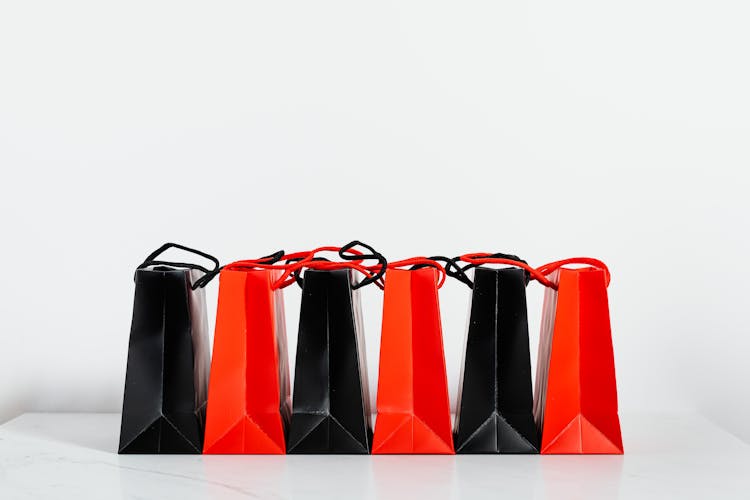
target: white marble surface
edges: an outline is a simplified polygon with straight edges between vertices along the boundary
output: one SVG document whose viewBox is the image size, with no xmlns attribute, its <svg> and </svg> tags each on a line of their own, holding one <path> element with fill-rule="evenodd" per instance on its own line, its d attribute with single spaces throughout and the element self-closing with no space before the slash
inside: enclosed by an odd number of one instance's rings
<svg viewBox="0 0 750 500">
<path fill-rule="evenodd" d="M 338 498 L 417 499 L 472 498 L 709 498 L 750 498 L 750 446 L 698 415 L 626 415 L 622 417 L 626 456 L 117 456 L 116 451 L 119 428 L 119 414 L 26 414 L 0 426 L 0 499 L 46 498 L 63 499 L 129 499 Z"/>
</svg>

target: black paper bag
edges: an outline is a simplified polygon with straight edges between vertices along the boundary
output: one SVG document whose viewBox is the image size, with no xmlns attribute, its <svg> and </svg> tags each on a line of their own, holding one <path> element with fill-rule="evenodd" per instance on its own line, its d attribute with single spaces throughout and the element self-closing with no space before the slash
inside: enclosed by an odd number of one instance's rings
<svg viewBox="0 0 750 500">
<path fill-rule="evenodd" d="M 476 268 L 471 304 L 470 319 L 461 378 L 454 439 L 456 453 L 539 453 L 539 437 L 532 413 L 533 404 L 527 316 L 526 291 L 527 277 L 523 269 L 494 269 Z"/>
<path fill-rule="evenodd" d="M 327 270 L 310 270 L 305 273 L 302 293 L 293 395 L 293 408 L 287 444 L 287 453 L 319 453 L 368 454 L 372 443 L 367 375 L 358 290 L 352 290 L 352 275 L 349 269 Z"/>
<path fill-rule="evenodd" d="M 204 286 L 207 281 L 207 270 L 197 265 L 156 261 L 154 257 L 167 248 L 174 247 L 191 250 L 178 245 L 168 244 L 150 256 L 135 272 L 135 295 L 127 364 L 123 404 L 119 450 L 120 454 L 155 453 L 201 453 L 204 429 L 209 367 L 209 345 Z"/>
</svg>

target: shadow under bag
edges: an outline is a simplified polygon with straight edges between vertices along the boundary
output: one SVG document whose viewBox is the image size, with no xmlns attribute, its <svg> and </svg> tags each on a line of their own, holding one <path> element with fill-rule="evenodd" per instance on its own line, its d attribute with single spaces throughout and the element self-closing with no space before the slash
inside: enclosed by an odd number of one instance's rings
<svg viewBox="0 0 750 500">
<path fill-rule="evenodd" d="M 454 441 L 457 453 L 516 453 L 535 454 L 539 452 L 539 436 L 532 412 L 533 404 L 526 297 L 527 275 L 523 269 L 494 269 L 478 267 L 475 272 L 463 367 L 461 374 Z"/>
<path fill-rule="evenodd" d="M 359 296 L 358 290 L 352 288 L 352 272 L 348 269 L 324 270 L 308 269 L 304 275 L 300 313 L 293 396 L 293 407 L 287 443 L 287 453 L 323 453 L 368 454 L 371 446 L 372 434 L 370 422 L 369 399 Z"/>
<path fill-rule="evenodd" d="M 119 450 L 120 454 L 155 453 L 201 453 L 204 428 L 209 366 L 209 345 L 204 288 L 209 271 L 199 265 L 156 261 L 155 257 L 170 247 L 180 248 L 211 259 L 218 269 L 218 261 L 208 255 L 174 244 L 167 244 L 152 254 L 135 272 L 135 295 L 124 393 Z"/>
</svg>

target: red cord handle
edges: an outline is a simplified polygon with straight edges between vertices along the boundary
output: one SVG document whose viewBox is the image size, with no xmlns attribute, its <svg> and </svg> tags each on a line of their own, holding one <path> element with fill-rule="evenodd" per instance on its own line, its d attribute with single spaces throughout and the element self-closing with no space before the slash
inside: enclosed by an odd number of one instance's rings
<svg viewBox="0 0 750 500">
<path fill-rule="evenodd" d="M 304 263 L 310 261 L 314 256 L 313 252 L 306 251 L 286 254 L 281 258 L 292 260 L 300 259 L 295 262 L 287 263 L 275 263 L 271 264 L 265 263 L 260 259 L 253 259 L 236 261 L 225 266 L 224 269 L 245 271 L 257 269 L 262 269 L 271 270 L 275 269 L 284 271 L 280 277 L 275 281 L 271 285 L 272 290 L 283 288 L 294 282 L 294 279 L 288 280 L 289 276 L 296 270 L 301 268 Z"/>
<path fill-rule="evenodd" d="M 546 276 L 568 264 L 580 264 L 587 265 L 601 269 L 605 275 L 605 285 L 608 286 L 611 280 L 611 275 L 609 270 L 605 263 L 597 259 L 586 257 L 574 257 L 553 262 L 543 265 L 535 270 L 545 276 Z"/>
<path fill-rule="evenodd" d="M 503 264 L 521 268 L 528 272 L 530 276 L 541 283 L 542 285 L 556 289 L 556 285 L 547 278 L 544 273 L 534 268 L 523 262 L 509 259 L 494 257 L 489 257 L 493 254 L 487 253 L 473 253 L 460 256 L 460 260 L 474 265 L 489 264 Z"/>
<path fill-rule="evenodd" d="M 315 256 L 322 252 L 341 252 L 343 247 L 331 246 L 322 246 L 309 251 L 298 252 L 280 257 L 288 262 L 268 264 L 259 259 L 238 261 L 225 266 L 227 270 L 277 269 L 283 271 L 279 278 L 271 284 L 271 290 L 282 289 L 294 283 L 296 278 L 292 275 L 305 268 L 322 270 L 353 269 L 370 278 L 376 277 L 381 265 L 366 266 L 362 264 L 365 259 L 355 259 L 338 262 L 322 260 L 314 260 Z M 364 254 L 358 249 L 349 247 L 342 252 L 356 256 Z M 382 289 L 384 285 L 378 281 L 374 281 L 376 285 Z"/>
<path fill-rule="evenodd" d="M 437 288 L 441 288 L 445 282 L 446 278 L 446 271 L 442 264 L 435 260 L 424 257 L 413 257 L 397 261 L 389 262 L 387 267 L 390 269 L 396 269 L 402 267 L 419 265 L 432 267 L 438 270 L 439 276 L 437 284 Z"/>
<path fill-rule="evenodd" d="M 376 265 L 370 266 L 364 266 L 354 261 L 343 262 L 323 261 L 308 261 L 301 267 L 305 267 L 309 269 L 324 270 L 352 269 L 357 271 L 369 278 L 375 277 L 380 266 Z M 383 289 L 383 284 L 378 281 L 373 282 L 381 289 Z"/>
<path fill-rule="evenodd" d="M 343 261 L 312 260 L 306 261 L 303 266 L 309 269 L 326 270 L 351 269 L 355 270 L 359 272 L 369 279 L 376 278 L 381 268 L 381 264 L 375 264 L 368 266 L 362 264 L 365 259 L 348 259 Z M 363 252 L 355 248 L 350 244 L 345 247 L 331 246 L 325 246 L 317 248 L 312 251 L 313 255 L 322 252 L 335 252 L 340 254 L 338 255 L 349 254 L 358 256 L 363 255 Z M 383 291 L 384 285 L 382 281 L 375 279 L 374 284 Z"/>
<path fill-rule="evenodd" d="M 320 270 L 328 270 L 351 269 L 355 270 L 370 278 L 377 276 L 377 273 L 381 266 L 379 264 L 368 266 L 361 264 L 365 259 L 356 259 L 341 261 L 311 260 L 317 253 L 324 252 L 336 252 L 338 253 L 342 251 L 342 247 L 332 246 L 322 246 L 311 251 L 312 255 L 310 259 L 302 260 L 297 268 L 291 272 L 304 268 Z M 355 248 L 347 248 L 344 252 L 354 255 L 363 255 L 363 252 Z M 379 280 L 374 282 L 381 290 L 385 287 Z"/>
</svg>

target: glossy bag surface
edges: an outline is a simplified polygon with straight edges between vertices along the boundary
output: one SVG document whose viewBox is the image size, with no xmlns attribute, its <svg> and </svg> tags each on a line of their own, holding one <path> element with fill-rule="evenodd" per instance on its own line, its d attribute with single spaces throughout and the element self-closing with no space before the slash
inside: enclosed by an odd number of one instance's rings
<svg viewBox="0 0 750 500">
<path fill-rule="evenodd" d="M 293 397 L 293 407 L 287 446 L 287 453 L 322 453 L 369 454 L 372 438 L 365 352 L 358 291 L 352 289 L 352 275 L 349 269 L 329 270 L 310 270 L 305 271 L 300 311 Z"/>
<path fill-rule="evenodd" d="M 450 454 L 454 453 L 452 437 L 451 423 L 437 286 L 437 273 L 431 266 L 413 270 L 390 269 L 386 271 L 377 399 L 377 413 L 372 452 L 376 454 Z"/>
<path fill-rule="evenodd" d="M 535 416 L 542 433 L 541 453 L 546 454 L 621 454 L 623 449 L 617 403 L 617 394 L 606 279 L 604 271 L 589 267 L 580 269 L 562 268 L 549 277 L 558 283 L 558 291 L 548 288 L 545 294 L 535 395 Z"/>
<path fill-rule="evenodd" d="M 457 453 L 539 453 L 539 434 L 534 422 L 526 296 L 527 277 L 522 269 L 493 269 L 478 267 L 475 272 L 464 359 L 459 387 L 459 394 L 454 440 Z"/>
<path fill-rule="evenodd" d="M 133 316 L 130 335 L 122 414 L 119 453 L 200 453 L 202 448 L 209 367 L 209 343 L 204 289 L 192 290 L 192 284 L 203 275 L 195 270 L 174 268 L 167 266 L 151 266 L 136 271 Z"/>
<path fill-rule="evenodd" d="M 290 411 L 289 375 L 282 290 L 272 290 L 272 284 L 278 277 L 280 271 L 259 269 L 249 270 L 223 269 L 220 274 L 219 295 L 208 401 L 204 452 L 210 454 L 283 454 L 285 450 L 285 437 Z"/>
</svg>

